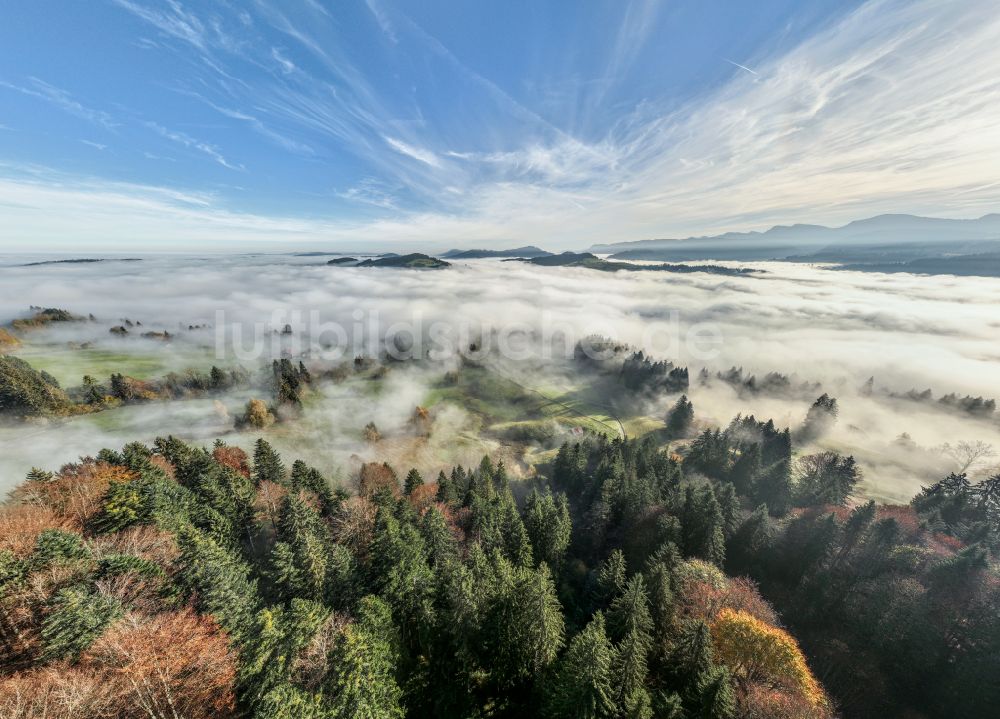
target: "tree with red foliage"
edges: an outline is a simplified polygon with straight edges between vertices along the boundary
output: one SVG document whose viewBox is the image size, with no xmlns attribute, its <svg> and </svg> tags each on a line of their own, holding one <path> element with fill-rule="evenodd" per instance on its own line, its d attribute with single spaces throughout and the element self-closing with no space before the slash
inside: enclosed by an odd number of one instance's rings
<svg viewBox="0 0 1000 719">
<path fill-rule="evenodd" d="M 230 467 L 245 477 L 249 478 L 251 470 L 249 461 L 246 452 L 238 447 L 223 445 L 218 445 L 214 447 L 212 454 L 215 461 L 222 465 Z"/>
</svg>

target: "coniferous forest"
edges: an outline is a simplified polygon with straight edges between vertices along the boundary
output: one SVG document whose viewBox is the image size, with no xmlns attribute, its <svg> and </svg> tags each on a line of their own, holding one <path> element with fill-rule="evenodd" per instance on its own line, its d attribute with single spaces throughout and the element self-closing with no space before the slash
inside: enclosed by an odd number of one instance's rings
<svg viewBox="0 0 1000 719">
<path fill-rule="evenodd" d="M 208 449 L 167 437 L 101 452 L 53 472 L 33 470 L 0 515 L 0 627 L 3 643 L 0 713 L 5 717 L 543 717 L 770 717 L 885 716 L 908 706 L 928 717 L 990 716 L 999 698 L 1000 622 L 994 552 L 998 545 L 1000 477 L 974 484 L 960 474 L 925 488 L 909 505 L 848 505 L 852 468 L 847 458 L 815 456 L 802 476 L 792 477 L 790 432 L 750 417 L 736 417 L 725 430 L 704 430 L 681 458 L 652 442 L 593 435 L 563 445 L 545 472 L 531 481 L 512 481 L 501 460 L 427 476 L 381 464 L 364 465 L 352 491 L 334 487 L 318 470 L 257 440 L 252 456 L 220 441 Z M 691 412 L 685 397 L 672 412 Z"/>
</svg>

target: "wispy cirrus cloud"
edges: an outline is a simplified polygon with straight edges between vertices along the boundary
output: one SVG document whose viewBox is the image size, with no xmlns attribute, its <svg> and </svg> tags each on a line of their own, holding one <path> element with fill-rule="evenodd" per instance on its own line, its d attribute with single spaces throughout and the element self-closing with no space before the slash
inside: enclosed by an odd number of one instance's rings
<svg viewBox="0 0 1000 719">
<path fill-rule="evenodd" d="M 366 0 L 366 4 L 381 30 L 392 44 L 397 44 L 398 40 L 392 23 L 382 6 L 377 0 Z"/>
<path fill-rule="evenodd" d="M 278 48 L 272 48 L 271 55 L 274 60 L 278 65 L 281 71 L 285 74 L 290 74 L 296 70 L 296 65 L 291 60 L 284 56 Z"/>
<path fill-rule="evenodd" d="M 257 116 L 248 112 L 224 106 L 210 100 L 201 93 L 181 90 L 179 94 L 195 98 L 227 118 L 245 123 L 260 135 L 265 137 L 284 149 L 302 155 L 311 156 L 316 153 L 310 145 L 281 133 L 268 126 Z"/>
<path fill-rule="evenodd" d="M 397 138 L 385 136 L 384 139 L 387 145 L 397 152 L 401 154 L 428 165 L 432 167 L 441 167 L 441 160 L 431 151 L 424 148 L 414 146 Z"/>
<path fill-rule="evenodd" d="M 209 29 L 196 13 L 187 11 L 181 3 L 176 0 L 167 0 L 163 9 L 130 0 L 111 0 L 117 5 L 158 29 L 162 34 L 185 42 L 201 50 L 205 50 L 209 42 Z"/>
<path fill-rule="evenodd" d="M 106 112 L 86 106 L 74 97 L 70 92 L 50 84 L 36 77 L 28 77 L 28 85 L 20 85 L 0 80 L 0 87 L 15 91 L 47 102 L 66 112 L 109 130 L 116 128 L 119 124 L 111 115 Z"/>
<path fill-rule="evenodd" d="M 398 208 L 398 204 L 392 193 L 392 188 L 376 178 L 368 177 L 363 179 L 356 185 L 341 191 L 337 191 L 336 195 L 342 199 L 375 207 L 394 210 Z"/>
<path fill-rule="evenodd" d="M 215 145 L 200 140 L 180 131 L 171 130 L 155 122 L 146 122 L 147 127 L 163 137 L 186 148 L 205 154 L 217 163 L 229 169 L 236 170 L 245 170 L 243 166 L 229 162 Z"/>
</svg>

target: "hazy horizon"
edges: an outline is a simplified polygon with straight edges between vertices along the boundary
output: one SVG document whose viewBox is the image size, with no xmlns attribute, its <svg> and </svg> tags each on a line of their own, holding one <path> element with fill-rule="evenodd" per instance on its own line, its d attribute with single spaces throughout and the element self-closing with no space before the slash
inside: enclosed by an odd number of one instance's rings
<svg viewBox="0 0 1000 719">
<path fill-rule="evenodd" d="M 128 257 L 132 255 L 168 255 L 189 256 L 195 251 L 213 254 L 245 254 L 249 253 L 286 254 L 317 252 L 332 254 L 375 254 L 391 252 L 425 252 L 436 255 L 455 249 L 461 250 L 480 249 L 504 250 L 531 245 L 549 251 L 549 244 L 543 240 L 527 241 L 514 238 L 486 243 L 468 239 L 442 240 L 423 242 L 394 242 L 377 243 L 366 247 L 359 241 L 352 244 L 348 241 L 337 242 L 323 239 L 277 241 L 234 238 L 212 242 L 201 242 L 197 247 L 175 246 L 154 243 L 143 245 L 141 250 L 129 251 L 129 247 L 78 247 L 74 245 L 40 247 L 36 245 L 0 247 L 0 257 L 59 256 L 88 257 Z M 638 237 L 594 242 L 557 248 L 553 251 L 583 251 L 595 246 L 652 241 L 663 242 L 709 239 L 727 234 L 744 235 L 762 235 L 773 229 L 801 226 L 815 226 L 827 229 L 843 229 L 855 223 L 885 217 L 902 217 L 932 220 L 975 221 L 1000 214 L 999 211 L 959 217 L 939 215 L 929 216 L 905 212 L 888 212 L 873 216 L 856 217 L 834 225 L 809 222 L 771 224 L 757 227 L 734 227 L 714 233 L 698 233 L 682 237 Z M 747 238 L 747 247 L 752 247 L 752 238 Z"/>
</svg>

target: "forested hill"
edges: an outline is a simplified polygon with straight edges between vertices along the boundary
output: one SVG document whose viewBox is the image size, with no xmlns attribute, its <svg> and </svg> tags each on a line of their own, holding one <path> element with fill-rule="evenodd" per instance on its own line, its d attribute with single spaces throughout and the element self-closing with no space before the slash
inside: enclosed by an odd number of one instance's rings
<svg viewBox="0 0 1000 719">
<path fill-rule="evenodd" d="M 548 267 L 578 267 L 609 272 L 620 271 L 690 273 L 702 273 L 731 276 L 745 276 L 763 272 L 762 270 L 715 265 L 659 264 L 636 264 L 629 262 L 619 262 L 602 259 L 590 253 L 565 252 L 558 255 L 552 255 L 515 260 Z"/>
<path fill-rule="evenodd" d="M 858 476 L 851 459 L 819 454 L 793 482 L 789 431 L 742 416 L 723 430 L 704 430 L 682 458 L 653 443 L 590 437 L 563 446 L 542 478 L 512 481 L 501 462 L 424 477 L 414 469 L 402 476 L 386 464 L 364 464 L 351 492 L 335 487 L 316 469 L 281 457 L 262 439 L 252 456 L 218 441 L 210 451 L 169 438 L 98 454 L 52 473 L 34 469 L 0 512 L 0 716 L 7 717 L 476 717 L 658 717 L 991 716 L 999 699 L 1000 625 L 995 564 L 1000 477 L 975 485 L 959 474 L 927 489 L 907 507 L 845 506 Z M 667 427 L 678 436 L 689 432 L 692 407 L 683 399 L 672 410 Z"/>
</svg>

